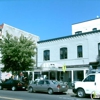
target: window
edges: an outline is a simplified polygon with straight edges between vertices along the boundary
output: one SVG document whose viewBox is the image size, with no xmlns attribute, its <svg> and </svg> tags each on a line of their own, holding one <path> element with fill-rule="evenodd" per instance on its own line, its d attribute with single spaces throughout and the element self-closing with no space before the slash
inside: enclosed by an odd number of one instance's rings
<svg viewBox="0 0 100 100">
<path fill-rule="evenodd" d="M 77 35 L 78 34 L 82 34 L 82 31 L 78 31 L 74 33 Z"/>
<path fill-rule="evenodd" d="M 77 46 L 77 56 L 79 57 L 83 57 L 82 46 L 80 45 L 81 46 Z"/>
<path fill-rule="evenodd" d="M 44 53 L 44 59 L 45 61 L 50 60 L 50 50 L 45 50 Z"/>
<path fill-rule="evenodd" d="M 46 84 L 50 84 L 50 82 L 49 81 L 45 81 Z"/>
<path fill-rule="evenodd" d="M 54 84 L 58 84 L 59 82 L 55 80 L 52 80 L 53 85 Z"/>
<path fill-rule="evenodd" d="M 96 28 L 91 29 L 94 31 L 95 31 L 98 29 Z"/>
<path fill-rule="evenodd" d="M 60 59 L 67 59 L 67 48 L 65 46 L 64 48 L 60 48 Z"/>
<path fill-rule="evenodd" d="M 100 43 L 98 43 L 98 54 L 100 57 Z"/>
<path fill-rule="evenodd" d="M 38 83 L 38 81 L 34 81 L 31 83 L 36 84 Z"/>
<path fill-rule="evenodd" d="M 95 75 L 90 75 L 86 78 L 85 78 L 84 82 L 94 82 L 95 80 Z"/>
<path fill-rule="evenodd" d="M 4 82 L 8 84 L 14 83 L 13 82 L 12 80 L 8 80 Z"/>
<path fill-rule="evenodd" d="M 44 81 L 42 80 L 38 82 L 39 85 L 43 85 L 44 83 Z"/>
</svg>

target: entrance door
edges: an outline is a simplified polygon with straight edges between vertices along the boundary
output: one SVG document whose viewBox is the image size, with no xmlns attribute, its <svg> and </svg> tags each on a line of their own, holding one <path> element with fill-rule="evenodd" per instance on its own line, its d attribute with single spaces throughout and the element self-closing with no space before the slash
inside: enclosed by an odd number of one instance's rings
<svg viewBox="0 0 100 100">
<path fill-rule="evenodd" d="M 52 80 L 56 80 L 56 72 L 54 71 L 50 71 L 50 79 Z"/>
</svg>

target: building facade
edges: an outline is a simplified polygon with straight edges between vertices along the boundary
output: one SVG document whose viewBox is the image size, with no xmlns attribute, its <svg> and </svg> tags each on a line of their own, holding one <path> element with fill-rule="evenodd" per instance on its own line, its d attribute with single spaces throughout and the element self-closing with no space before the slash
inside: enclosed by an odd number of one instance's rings
<svg viewBox="0 0 100 100">
<path fill-rule="evenodd" d="M 47 75 L 48 78 L 53 79 L 61 80 L 69 82 L 78 81 L 82 80 L 86 75 L 89 69 L 90 63 L 92 62 L 96 62 L 97 56 L 99 55 L 100 51 L 100 19 L 98 18 L 96 19 L 95 19 L 79 23 L 75 24 L 72 25 L 72 35 L 68 36 L 55 38 L 46 40 L 40 41 L 37 42 L 38 54 L 37 59 L 38 65 L 38 69 L 40 69 L 40 74 L 45 75 Z M 63 70 L 63 66 L 66 66 L 65 71 Z M 36 73 L 39 73 L 39 70 L 37 70 Z"/>
<path fill-rule="evenodd" d="M 97 66 L 97 56 L 100 55 L 100 18 L 96 18 L 96 19 L 91 20 L 73 24 L 72 27 L 72 34 L 69 36 L 59 37 L 51 39 L 45 40 L 40 40 L 39 36 L 29 33 L 19 29 L 6 24 L 4 24 L 0 25 L 0 39 L 2 39 L 2 35 L 6 36 L 6 32 L 13 35 L 14 36 L 20 37 L 22 33 L 25 37 L 32 37 L 35 42 L 37 46 L 37 54 L 35 58 L 33 59 L 36 59 L 36 65 L 33 73 L 33 80 L 42 75 L 45 76 L 50 79 L 62 80 L 68 82 L 80 81 L 81 80 L 86 76 L 90 66 Z M 0 68 L 4 66 L 2 65 L 0 65 Z"/>
<path fill-rule="evenodd" d="M 37 41 L 41 40 L 40 39 L 39 36 L 33 34 L 22 30 L 9 25 L 4 23 L 5 24 L 0 25 L 0 39 L 2 39 L 2 36 L 6 36 L 6 34 L 7 32 L 13 36 L 21 37 L 19 36 L 23 35 L 27 38 L 30 38 L 31 37 L 34 41 L 37 46 Z M 0 70 L 3 66 L 2 63 L 1 65 L 0 63 Z M 36 58 L 37 55 L 33 58 L 37 61 L 36 59 L 37 57 Z M 37 65 L 36 63 L 35 68 Z M 1 74 L 1 70 L 0 72 Z M 1 56 L 1 55 L 0 54 L 0 56 Z M 33 65 L 33 67 L 34 67 L 34 66 Z M 1 75 L 0 74 L 0 76 L 1 76 Z"/>
</svg>

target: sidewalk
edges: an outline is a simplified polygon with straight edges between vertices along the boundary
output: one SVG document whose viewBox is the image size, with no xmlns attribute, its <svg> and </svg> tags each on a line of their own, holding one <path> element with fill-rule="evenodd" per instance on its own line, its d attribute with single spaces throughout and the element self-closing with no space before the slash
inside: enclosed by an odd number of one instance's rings
<svg viewBox="0 0 100 100">
<path fill-rule="evenodd" d="M 75 95 L 72 90 L 73 89 L 68 89 L 68 92 L 67 90 L 66 94 L 71 95 Z"/>
</svg>

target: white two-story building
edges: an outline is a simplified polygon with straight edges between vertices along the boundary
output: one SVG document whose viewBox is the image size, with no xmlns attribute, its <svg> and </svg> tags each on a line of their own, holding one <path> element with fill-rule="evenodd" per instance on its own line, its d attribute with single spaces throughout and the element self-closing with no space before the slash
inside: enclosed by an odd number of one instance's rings
<svg viewBox="0 0 100 100">
<path fill-rule="evenodd" d="M 86 21 L 78 23 L 73 24 L 72 27 L 72 34 L 69 36 L 59 37 L 51 39 L 46 40 L 38 41 L 37 47 L 38 57 L 37 55 L 38 69 L 36 70 L 35 71 L 35 79 L 38 75 L 37 74 L 47 75 L 48 78 L 53 79 L 61 80 L 71 82 L 79 80 L 81 80 L 85 77 L 87 72 L 88 72 L 90 64 L 95 63 L 98 55 L 100 54 L 100 18 L 96 18 L 96 19 Z M 63 66 L 66 66 L 65 71 L 65 73 L 63 69 L 62 70 Z"/>
</svg>

